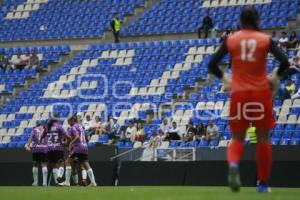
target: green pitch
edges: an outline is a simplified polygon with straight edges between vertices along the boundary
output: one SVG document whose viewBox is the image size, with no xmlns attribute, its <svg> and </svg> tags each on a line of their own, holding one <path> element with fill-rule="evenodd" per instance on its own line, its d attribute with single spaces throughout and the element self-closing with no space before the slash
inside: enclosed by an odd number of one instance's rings
<svg viewBox="0 0 300 200">
<path fill-rule="evenodd" d="M 3 200 L 93 200 L 160 200 L 233 200 L 293 200 L 300 199 L 300 189 L 273 188 L 272 194 L 257 194 L 255 188 L 242 188 L 241 192 L 237 194 L 231 193 L 228 188 L 222 187 L 107 187 L 87 188 L 79 187 L 61 188 L 53 187 L 45 188 L 39 187 L 35 188 L 31 187 L 0 187 L 0 199 Z"/>
</svg>

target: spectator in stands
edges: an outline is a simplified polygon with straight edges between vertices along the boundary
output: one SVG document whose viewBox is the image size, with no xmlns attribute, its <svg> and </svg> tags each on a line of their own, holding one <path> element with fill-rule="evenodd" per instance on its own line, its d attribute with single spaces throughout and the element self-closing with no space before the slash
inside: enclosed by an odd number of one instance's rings
<svg viewBox="0 0 300 200">
<path fill-rule="evenodd" d="M 91 135 L 93 132 L 92 127 L 93 129 L 93 121 L 91 119 L 90 115 L 86 115 L 86 118 L 87 119 L 83 120 L 82 124 L 84 128 L 84 130 L 89 134 L 87 135 Z"/>
<path fill-rule="evenodd" d="M 115 14 L 115 16 L 111 23 L 111 28 L 115 39 L 115 43 L 119 43 L 120 42 L 119 38 L 121 29 L 121 22 L 118 17 L 118 14 Z"/>
<path fill-rule="evenodd" d="M 10 68 L 9 62 L 7 56 L 3 53 L 1 53 L 0 56 L 0 68 L 4 70 L 8 69 L 9 68 Z"/>
<path fill-rule="evenodd" d="M 283 100 L 291 98 L 290 94 L 289 93 L 289 92 L 286 87 L 283 86 L 285 85 L 280 85 L 280 86 L 278 90 L 278 98 L 283 101 Z"/>
<path fill-rule="evenodd" d="M 178 129 L 177 124 L 176 122 L 172 122 L 172 126 L 169 130 L 165 139 L 166 140 L 179 140 L 181 139 L 179 135 L 179 127 Z"/>
<path fill-rule="evenodd" d="M 275 31 L 273 31 L 271 35 L 272 40 L 277 44 L 279 40 L 278 35 L 277 37 L 277 32 Z"/>
<path fill-rule="evenodd" d="M 100 135 L 105 134 L 109 134 L 107 133 L 111 132 L 111 128 L 110 117 L 106 118 L 105 120 L 105 118 L 102 120 L 100 128 Z"/>
<path fill-rule="evenodd" d="M 292 75 L 300 73 L 300 57 L 296 56 L 294 58 L 290 58 L 289 60 L 290 66 L 288 70 L 287 69 L 283 77 L 282 76 L 282 80 L 285 80 L 290 79 L 290 78 Z"/>
<path fill-rule="evenodd" d="M 210 19 L 209 13 L 206 13 L 205 17 L 203 18 L 202 27 L 201 26 L 198 30 L 198 37 L 201 38 L 201 31 L 204 30 L 204 38 L 207 38 L 208 37 L 208 33 L 211 28 L 213 27 L 213 23 L 211 17 Z"/>
<path fill-rule="evenodd" d="M 126 130 L 125 135 L 125 139 L 126 141 L 130 141 L 134 142 L 135 134 L 136 136 L 137 131 L 136 127 L 135 127 L 133 122 L 131 121 L 130 121 Z"/>
<path fill-rule="evenodd" d="M 171 128 L 170 124 L 169 126 L 169 122 L 168 118 L 164 118 L 163 122 L 160 126 L 158 130 L 158 132 L 161 138 L 164 140 L 167 135 L 167 134 Z"/>
<path fill-rule="evenodd" d="M 286 88 L 289 93 L 290 97 L 292 97 L 294 95 L 295 91 L 295 85 L 291 79 L 290 78 L 287 82 Z"/>
<path fill-rule="evenodd" d="M 205 138 L 206 136 L 206 129 L 203 123 L 199 123 L 199 124 L 196 129 L 197 131 L 196 135 L 196 139 L 200 140 L 201 139 Z"/>
<path fill-rule="evenodd" d="M 115 142 L 114 141 L 117 139 L 120 139 L 120 125 L 117 123 L 118 119 L 117 117 L 113 117 L 112 119 L 111 128 L 109 132 L 108 133 L 110 141 L 109 143 L 111 144 Z"/>
<path fill-rule="evenodd" d="M 137 126 L 137 130 L 134 140 L 137 141 L 144 142 L 146 139 L 146 135 L 144 131 L 144 128 L 142 123 L 138 123 Z"/>
<path fill-rule="evenodd" d="M 298 40 L 297 35 L 295 31 L 291 32 L 289 39 L 288 44 L 288 46 L 287 44 L 288 48 L 296 48 L 298 44 L 299 41 Z"/>
<path fill-rule="evenodd" d="M 281 36 L 278 41 L 279 42 L 279 46 L 285 50 L 286 50 L 286 48 L 288 44 L 289 38 L 288 40 L 287 33 L 283 31 L 281 34 Z"/>
<path fill-rule="evenodd" d="M 250 125 L 248 129 L 247 130 L 247 138 L 246 140 L 250 141 L 250 144 L 256 144 L 257 142 L 256 131 L 256 127 L 252 125 L 254 124 L 250 123 Z"/>
<path fill-rule="evenodd" d="M 93 124 L 92 130 L 92 134 L 95 134 L 100 135 L 100 129 L 101 125 L 100 118 L 99 116 L 95 116 L 95 120 Z"/>
<path fill-rule="evenodd" d="M 208 124 L 206 128 L 206 139 L 210 141 L 211 140 L 218 139 L 219 137 L 219 130 L 217 126 L 210 120 L 209 119 Z"/>
<path fill-rule="evenodd" d="M 29 62 L 27 67 L 30 68 L 38 68 L 40 62 L 38 57 L 36 53 L 32 53 L 30 56 Z"/>
<path fill-rule="evenodd" d="M 189 124 L 187 126 L 186 132 L 183 137 L 183 140 L 187 141 L 191 141 L 194 140 L 196 135 L 197 131 L 192 122 L 189 122 Z"/>
</svg>

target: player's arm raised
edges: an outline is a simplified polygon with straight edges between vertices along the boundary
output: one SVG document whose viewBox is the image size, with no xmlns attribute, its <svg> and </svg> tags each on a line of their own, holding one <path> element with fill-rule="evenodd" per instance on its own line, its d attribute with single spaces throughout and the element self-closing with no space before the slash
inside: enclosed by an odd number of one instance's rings
<svg viewBox="0 0 300 200">
<path fill-rule="evenodd" d="M 282 50 L 277 46 L 275 42 L 271 39 L 270 47 L 270 51 L 274 56 L 280 63 L 279 67 L 274 69 L 272 73 L 268 78 L 271 85 L 273 95 L 275 94 L 280 83 L 280 79 L 282 78 L 285 73 L 285 71 L 289 68 L 290 64 L 289 63 L 288 58 Z"/>
<path fill-rule="evenodd" d="M 209 73 L 210 73 L 216 76 L 217 78 L 222 79 L 225 92 L 226 91 L 230 91 L 231 89 L 231 78 L 229 77 L 225 74 L 222 71 L 218 66 L 221 61 L 228 52 L 226 48 L 226 40 L 225 40 L 217 51 L 217 52 L 213 54 L 208 65 L 208 67 Z"/>
</svg>

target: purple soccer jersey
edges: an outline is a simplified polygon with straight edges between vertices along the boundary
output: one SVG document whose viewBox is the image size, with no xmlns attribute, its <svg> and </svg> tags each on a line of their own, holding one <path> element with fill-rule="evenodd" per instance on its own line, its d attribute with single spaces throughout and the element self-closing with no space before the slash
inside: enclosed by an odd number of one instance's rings
<svg viewBox="0 0 300 200">
<path fill-rule="evenodd" d="M 88 147 L 86 139 L 86 134 L 83 127 L 80 124 L 76 123 L 69 129 L 69 135 L 73 138 L 77 136 L 78 134 L 79 138 L 72 144 L 72 152 L 70 153 L 77 153 L 88 154 Z"/>
<path fill-rule="evenodd" d="M 57 123 L 55 123 L 48 132 L 47 134 L 48 138 L 48 151 L 64 151 L 63 140 L 67 135 L 67 134 L 63 128 L 61 124 Z"/>
<path fill-rule="evenodd" d="M 33 129 L 31 133 L 32 141 L 30 145 L 32 153 L 47 153 L 47 137 L 43 137 L 43 132 L 37 127 Z"/>
</svg>

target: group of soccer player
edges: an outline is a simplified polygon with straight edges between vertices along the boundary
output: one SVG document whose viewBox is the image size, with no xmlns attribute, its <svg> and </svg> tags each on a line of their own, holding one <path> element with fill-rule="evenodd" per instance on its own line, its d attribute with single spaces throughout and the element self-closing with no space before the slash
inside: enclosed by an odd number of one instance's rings
<svg viewBox="0 0 300 200">
<path fill-rule="evenodd" d="M 87 175 L 90 180 L 89 186 L 97 186 L 92 168 L 90 166 L 88 159 L 88 144 L 87 146 L 88 138 L 83 127 L 78 121 L 77 116 L 73 115 L 68 119 L 68 123 L 70 126 L 66 132 L 62 126 L 61 121 L 58 115 L 56 115 L 47 122 L 38 122 L 36 127 L 33 130 L 25 146 L 26 150 L 32 152 L 33 164 L 32 172 L 33 176 L 33 182 L 32 186 L 38 186 L 38 175 L 39 167 L 42 167 L 43 182 L 42 186 L 46 186 L 50 185 L 50 180 L 48 184 L 48 167 L 52 168 L 52 173 L 55 185 L 60 186 L 70 186 L 70 178 L 73 177 L 73 181 L 75 185 L 87 186 Z M 81 171 L 82 177 L 80 184 L 78 180 L 78 167 Z M 65 180 L 62 179 L 65 173 Z"/>
</svg>

